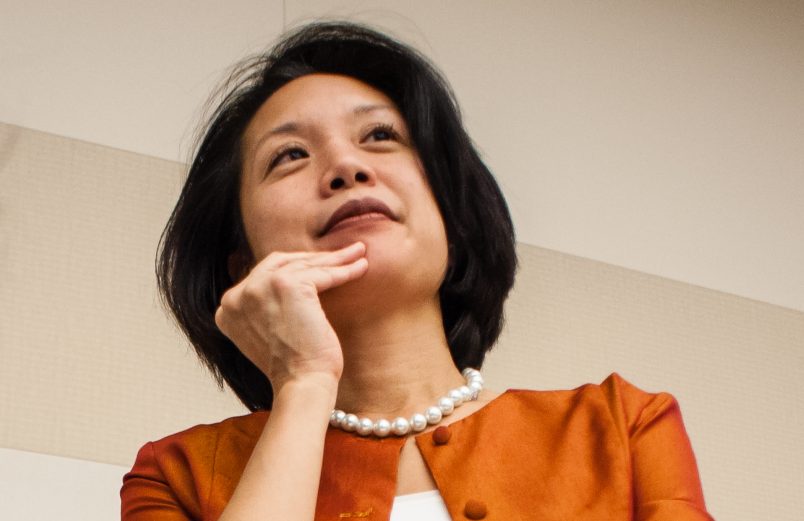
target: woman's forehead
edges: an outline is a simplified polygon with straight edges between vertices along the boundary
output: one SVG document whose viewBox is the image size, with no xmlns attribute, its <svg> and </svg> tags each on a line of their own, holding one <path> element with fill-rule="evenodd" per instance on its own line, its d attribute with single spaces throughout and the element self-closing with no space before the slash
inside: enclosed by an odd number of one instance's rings
<svg viewBox="0 0 804 521">
<path fill-rule="evenodd" d="M 294 79 L 275 91 L 259 108 L 246 129 L 244 137 L 244 145 L 250 149 L 273 135 L 299 131 L 301 126 L 314 124 L 331 119 L 357 119 L 368 114 L 385 112 L 401 117 L 398 109 L 391 99 L 381 91 L 353 77 L 333 74 L 315 73 Z"/>
<path fill-rule="evenodd" d="M 264 123 L 280 123 L 285 119 L 295 119 L 307 116 L 313 117 L 335 112 L 343 112 L 345 116 L 352 114 L 358 115 L 379 108 L 399 112 L 392 100 L 381 91 L 359 80 L 348 76 L 318 73 L 303 76 L 291 81 L 272 94 L 258 110 L 256 115 Z"/>
</svg>

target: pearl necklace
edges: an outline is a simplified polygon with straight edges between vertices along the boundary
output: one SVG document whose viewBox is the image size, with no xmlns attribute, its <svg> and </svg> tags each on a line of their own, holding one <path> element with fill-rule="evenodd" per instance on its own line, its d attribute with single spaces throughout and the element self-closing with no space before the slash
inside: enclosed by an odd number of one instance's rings
<svg viewBox="0 0 804 521">
<path fill-rule="evenodd" d="M 329 421 L 330 425 L 348 432 L 354 432 L 362 436 L 372 435 L 383 438 L 391 434 L 398 436 L 404 436 L 412 432 L 421 432 L 429 425 L 439 424 L 443 418 L 451 414 L 457 407 L 466 402 L 476 400 L 483 387 L 484 381 L 479 371 L 473 368 L 466 368 L 461 372 L 467 384 L 451 390 L 446 395 L 440 398 L 436 405 L 427 408 L 425 412 L 413 414 L 409 419 L 398 417 L 391 421 L 383 418 L 375 421 L 365 417 L 361 418 L 354 414 L 348 414 L 341 410 L 333 410 Z"/>
</svg>

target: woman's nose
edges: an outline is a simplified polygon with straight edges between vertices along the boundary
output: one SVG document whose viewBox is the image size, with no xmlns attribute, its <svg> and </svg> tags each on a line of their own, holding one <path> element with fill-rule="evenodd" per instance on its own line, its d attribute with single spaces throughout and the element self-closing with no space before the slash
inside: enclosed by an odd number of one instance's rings
<svg viewBox="0 0 804 521">
<path fill-rule="evenodd" d="M 326 196 L 341 190 L 351 188 L 357 185 L 373 186 L 375 184 L 376 176 L 371 166 L 353 157 L 351 158 L 344 158 L 331 168 L 321 179 L 321 187 Z"/>
<path fill-rule="evenodd" d="M 369 180 L 369 176 L 364 172 L 358 171 L 352 176 L 348 175 L 333 177 L 328 185 L 331 190 L 336 190 L 350 186 L 359 183 L 367 183 Z M 349 179 L 353 179 L 350 184 Z"/>
</svg>

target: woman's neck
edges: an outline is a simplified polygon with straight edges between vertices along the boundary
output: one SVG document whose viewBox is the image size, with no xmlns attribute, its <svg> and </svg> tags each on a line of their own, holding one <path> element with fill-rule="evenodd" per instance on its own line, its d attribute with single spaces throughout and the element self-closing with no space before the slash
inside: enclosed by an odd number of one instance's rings
<svg viewBox="0 0 804 521">
<path fill-rule="evenodd" d="M 453 363 L 443 328 L 440 309 L 437 303 L 397 308 L 394 312 L 371 316 L 363 315 L 362 320 L 341 324 L 336 329 L 343 350 L 344 368 L 339 386 L 336 407 L 349 412 L 370 417 L 406 417 L 431 405 L 448 390 L 464 383 L 463 377 Z"/>
</svg>

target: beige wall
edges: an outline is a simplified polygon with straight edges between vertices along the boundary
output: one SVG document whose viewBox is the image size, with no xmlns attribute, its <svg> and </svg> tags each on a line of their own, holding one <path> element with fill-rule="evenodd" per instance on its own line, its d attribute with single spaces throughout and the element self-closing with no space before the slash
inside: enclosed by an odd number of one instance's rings
<svg viewBox="0 0 804 521">
<path fill-rule="evenodd" d="M 194 112 L 225 64 L 272 39 L 282 27 L 314 14 L 352 14 L 387 27 L 423 48 L 447 71 L 465 108 L 467 122 L 510 199 L 520 237 L 521 270 L 508 309 L 508 328 L 488 363 L 488 380 L 496 387 L 566 388 L 600 380 L 614 370 L 645 390 L 667 390 L 678 396 L 700 465 L 708 505 L 717 519 L 797 519 L 804 508 L 804 459 L 799 448 L 804 426 L 804 242 L 804 153 L 800 146 L 804 108 L 804 13 L 799 2 L 712 2 L 682 6 L 641 2 L 406 3 L 404 8 L 353 3 L 338 6 L 295 0 L 284 3 L 244 2 L 236 9 L 150 6 L 72 9 L 56 2 L 49 11 L 12 1 L 0 25 L 5 73 L 0 81 L 0 296 L 0 447 L 128 466 L 141 443 L 194 424 L 244 412 L 229 394 L 217 391 L 157 304 L 152 273 L 155 244 L 181 184 L 180 141 L 188 136 Z M 69 22 L 75 18 L 91 22 L 77 32 Z M 31 473 L 31 499 L 42 493 Z"/>
</svg>

